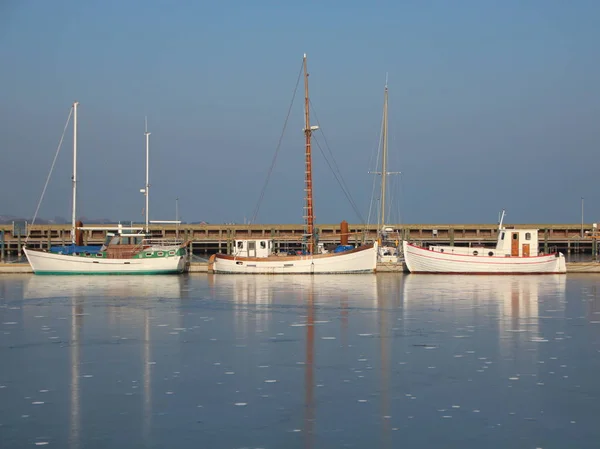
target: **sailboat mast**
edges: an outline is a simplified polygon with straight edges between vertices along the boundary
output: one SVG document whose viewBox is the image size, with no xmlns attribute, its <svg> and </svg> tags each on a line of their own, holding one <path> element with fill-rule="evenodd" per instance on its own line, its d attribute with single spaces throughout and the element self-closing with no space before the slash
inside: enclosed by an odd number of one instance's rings
<svg viewBox="0 0 600 449">
<path fill-rule="evenodd" d="M 305 137 L 306 141 L 305 150 L 305 209 L 306 228 L 305 233 L 308 237 L 308 246 L 307 251 L 310 255 L 314 253 L 314 220 L 313 207 L 312 174 L 311 136 L 312 132 L 310 121 L 309 108 L 310 110 L 308 82 L 307 57 L 304 53 L 303 63 L 304 73 L 305 101 Z"/>
<path fill-rule="evenodd" d="M 73 114 L 74 119 L 73 124 L 73 164 L 72 187 L 72 220 L 71 239 L 73 244 L 77 243 L 76 242 L 76 224 L 77 196 L 77 109 L 78 103 L 76 100 L 73 104 Z"/>
<path fill-rule="evenodd" d="M 386 196 L 387 172 L 388 139 L 387 137 L 388 123 L 388 97 L 387 74 L 384 92 L 384 107 L 383 114 L 382 137 L 382 150 L 381 193 L 381 204 L 380 227 L 380 232 L 383 232 L 385 225 Z"/>
<path fill-rule="evenodd" d="M 149 181 L 149 138 L 150 134 L 148 131 L 147 122 L 147 118 L 145 118 L 145 126 L 146 148 L 146 174 L 145 191 L 144 189 L 145 197 L 145 232 L 148 233 L 149 231 L 149 186 L 150 188 Z"/>
</svg>

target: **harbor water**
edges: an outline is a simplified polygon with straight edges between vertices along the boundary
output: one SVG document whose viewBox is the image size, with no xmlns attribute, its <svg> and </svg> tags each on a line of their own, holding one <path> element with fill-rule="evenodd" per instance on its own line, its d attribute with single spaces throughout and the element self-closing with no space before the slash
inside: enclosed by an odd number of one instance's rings
<svg viewBox="0 0 600 449">
<path fill-rule="evenodd" d="M 2 449 L 42 446 L 60 448 L 396 448 L 597 448 L 600 432 L 596 419 L 600 414 L 600 277 L 593 275 L 497 276 L 387 275 L 294 276 L 192 275 L 178 276 L 65 276 L 5 275 L 0 277 L 0 445 Z"/>
</svg>

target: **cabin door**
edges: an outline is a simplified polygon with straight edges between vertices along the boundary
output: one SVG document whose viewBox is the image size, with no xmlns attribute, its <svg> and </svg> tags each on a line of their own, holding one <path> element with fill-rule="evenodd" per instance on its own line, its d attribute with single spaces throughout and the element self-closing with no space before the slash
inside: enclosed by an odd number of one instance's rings
<svg viewBox="0 0 600 449">
<path fill-rule="evenodd" d="M 512 233 L 511 250 L 511 256 L 516 257 L 520 256 L 519 255 L 519 234 L 517 231 L 516 233 Z"/>
<path fill-rule="evenodd" d="M 249 241 L 248 244 L 248 256 L 251 257 L 256 257 L 256 242 L 254 241 Z"/>
<path fill-rule="evenodd" d="M 522 256 L 525 257 L 529 257 L 530 255 L 530 244 L 523 244 L 522 247 Z"/>
</svg>

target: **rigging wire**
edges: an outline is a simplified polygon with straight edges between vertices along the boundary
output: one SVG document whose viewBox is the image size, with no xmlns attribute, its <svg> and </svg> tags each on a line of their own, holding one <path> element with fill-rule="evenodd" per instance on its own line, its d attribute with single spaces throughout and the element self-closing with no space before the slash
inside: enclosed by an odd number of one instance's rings
<svg viewBox="0 0 600 449">
<path fill-rule="evenodd" d="M 379 163 L 380 159 L 383 140 L 384 113 L 382 111 L 382 116 L 380 129 L 378 135 L 378 142 L 376 150 L 376 159 L 375 170 L 379 169 Z M 368 224 L 371 225 L 371 216 L 375 195 L 375 190 L 377 182 L 377 177 L 373 177 L 373 180 L 371 196 L 369 211 L 368 220 Z M 371 163 L 373 159 L 373 153 L 372 151 Z M 376 170 L 374 173 L 375 174 L 379 173 Z M 378 207 L 382 207 L 380 203 Z"/>
<path fill-rule="evenodd" d="M 33 217 L 32 222 L 28 229 L 27 238 L 26 236 L 25 243 L 27 244 L 31 228 L 34 224 L 46 191 L 57 159 L 65 136 L 65 134 L 73 112 L 73 107 L 71 107 L 67 120 L 64 127 L 63 132 L 61 137 L 49 172 L 38 203 Z"/>
<path fill-rule="evenodd" d="M 365 225 L 365 221 L 356 204 L 344 179 L 325 135 L 319 121 L 318 116 L 311 102 L 310 101 L 310 106 L 322 136 L 326 147 L 331 157 L 333 163 L 333 167 L 323 149 L 315 136 L 315 141 L 330 169 L 339 185 L 361 222 Z"/>
<path fill-rule="evenodd" d="M 350 192 L 345 188 L 345 184 L 341 175 L 338 178 L 338 174 L 334 171 L 332 166 L 324 151 L 316 137 L 315 136 L 314 140 L 317 145 L 334 176 L 341 188 L 344 194 L 350 203 L 354 211 L 363 225 L 365 221 L 356 204 L 351 196 Z M 335 158 L 333 161 L 335 162 Z"/>
<path fill-rule="evenodd" d="M 279 138 L 275 153 L 273 157 L 272 162 L 270 167 L 264 184 L 261 190 L 258 201 L 253 211 L 252 217 L 249 224 L 254 223 L 257 217 L 271 176 L 280 150 L 283 138 L 289 119 L 299 84 L 303 71 L 303 63 L 300 69 L 295 87 L 293 93 L 292 99 L 290 103 L 284 123 L 282 131 Z"/>
</svg>

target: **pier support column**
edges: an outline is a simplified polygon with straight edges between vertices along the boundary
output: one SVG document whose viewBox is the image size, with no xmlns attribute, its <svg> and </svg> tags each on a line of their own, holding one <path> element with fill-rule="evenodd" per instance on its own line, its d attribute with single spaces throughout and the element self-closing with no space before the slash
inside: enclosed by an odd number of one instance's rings
<svg viewBox="0 0 600 449">
<path fill-rule="evenodd" d="M 2 261 L 2 263 L 5 259 L 5 232 L 4 230 L 0 230 L 0 261 Z"/>
<path fill-rule="evenodd" d="M 598 239 L 594 238 L 592 240 L 592 248 L 593 260 L 596 261 L 597 261 L 598 250 L 597 245 L 597 240 Z"/>
<path fill-rule="evenodd" d="M 47 247 L 48 251 L 50 251 L 51 245 L 51 230 L 48 230 L 47 233 Z M 42 244 L 40 242 L 40 250 Z"/>
<path fill-rule="evenodd" d="M 570 256 L 571 252 L 571 243 L 569 240 L 567 243 L 567 254 L 569 254 Z"/>
<path fill-rule="evenodd" d="M 21 235 L 19 232 L 18 236 L 17 247 L 17 254 L 20 258 L 22 254 L 22 246 L 21 239 Z"/>
<path fill-rule="evenodd" d="M 455 229 L 451 228 L 449 230 L 449 244 L 450 246 L 454 246 L 454 230 Z"/>
<path fill-rule="evenodd" d="M 548 254 L 549 250 L 548 240 L 549 236 L 549 233 L 547 227 L 544 231 L 544 254 Z"/>
</svg>

